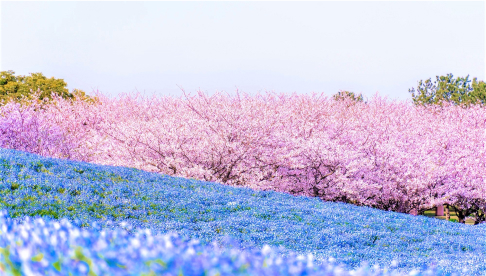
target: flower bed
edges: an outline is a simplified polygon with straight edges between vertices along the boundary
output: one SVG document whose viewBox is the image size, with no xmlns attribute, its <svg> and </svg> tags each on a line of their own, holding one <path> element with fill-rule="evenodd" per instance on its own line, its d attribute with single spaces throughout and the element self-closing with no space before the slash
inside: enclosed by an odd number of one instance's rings
<svg viewBox="0 0 486 276">
<path fill-rule="evenodd" d="M 344 203 L 324 202 L 316 198 L 297 196 L 271 191 L 260 191 L 195 180 L 179 178 L 122 167 L 104 166 L 87 163 L 48 158 L 14 150 L 0 149 L 0 205 L 13 220 L 1 218 L 2 269 L 11 271 L 28 269 L 63 273 L 71 268 L 73 273 L 85 274 L 89 271 L 108 274 L 146 271 L 177 273 L 182 270 L 187 275 L 203 275 L 203 271 L 219 271 L 224 275 L 231 275 L 243 267 L 247 268 L 240 275 L 323 275 L 322 270 L 337 276 L 341 264 L 344 271 L 359 270 L 360 275 L 389 275 L 419 271 L 424 275 L 447 275 L 454 272 L 463 275 L 479 275 L 486 270 L 486 225 L 469 226 L 435 219 L 356 206 Z M 169 232 L 177 232 L 182 241 L 172 240 L 178 247 L 172 250 L 163 242 L 146 242 L 153 236 L 154 240 L 167 240 Z M 307 261 L 298 261 L 297 254 L 314 256 L 314 268 L 307 268 Z M 33 221 L 27 218 L 40 217 L 66 220 L 62 223 Z M 221 255 L 212 251 L 212 243 L 229 250 Z M 191 245 L 190 239 L 197 239 L 200 245 Z M 326 262 L 331 258 L 337 260 L 333 265 Z M 244 251 L 247 257 L 241 257 L 237 251 Z M 369 263 L 369 267 L 361 267 L 364 261 Z M 159 259 L 167 266 L 156 264 Z M 276 263 L 280 256 L 283 263 Z"/>
</svg>

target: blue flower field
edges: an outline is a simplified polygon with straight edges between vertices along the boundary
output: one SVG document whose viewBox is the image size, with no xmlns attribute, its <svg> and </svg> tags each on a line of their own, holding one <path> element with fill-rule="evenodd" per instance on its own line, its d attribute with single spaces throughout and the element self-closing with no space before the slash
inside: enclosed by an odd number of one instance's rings
<svg viewBox="0 0 486 276">
<path fill-rule="evenodd" d="M 0 206 L 3 211 L 0 216 L 0 274 L 13 275 L 486 275 L 486 225 L 467 225 L 430 218 L 385 211 L 281 193 L 226 186 L 221 184 L 174 177 L 130 168 L 107 166 L 49 158 L 16 150 L 0 149 Z"/>
</svg>

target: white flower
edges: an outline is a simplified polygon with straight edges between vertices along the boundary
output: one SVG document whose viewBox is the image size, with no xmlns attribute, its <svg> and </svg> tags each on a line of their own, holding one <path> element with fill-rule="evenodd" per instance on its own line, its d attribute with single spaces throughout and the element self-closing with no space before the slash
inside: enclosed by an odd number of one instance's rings
<svg viewBox="0 0 486 276">
<path fill-rule="evenodd" d="M 135 248 L 139 248 L 140 246 L 140 241 L 137 239 L 132 239 L 131 241 L 131 245 Z"/>
<path fill-rule="evenodd" d="M 31 252 L 30 248 L 26 247 L 28 248 L 22 248 L 18 250 L 18 253 L 21 260 L 24 261 L 28 260 L 31 256 Z"/>
<path fill-rule="evenodd" d="M 29 233 L 24 229 L 22 229 L 21 232 L 21 236 L 23 239 L 27 239 L 29 237 Z"/>
<path fill-rule="evenodd" d="M 190 248 L 186 251 L 188 255 L 194 255 L 196 252 L 193 247 L 188 247 Z"/>
<path fill-rule="evenodd" d="M 270 246 L 265 244 L 262 249 L 262 251 L 261 249 L 262 254 L 266 255 L 271 252 L 271 250 Z"/>
<path fill-rule="evenodd" d="M 54 235 L 53 234 L 50 238 L 50 241 L 51 245 L 56 246 L 57 244 L 57 237 Z"/>
</svg>

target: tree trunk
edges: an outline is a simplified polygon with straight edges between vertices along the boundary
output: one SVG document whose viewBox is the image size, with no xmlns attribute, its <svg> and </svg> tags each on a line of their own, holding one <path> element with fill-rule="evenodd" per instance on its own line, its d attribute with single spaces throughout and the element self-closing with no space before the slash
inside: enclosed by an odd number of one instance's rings
<svg viewBox="0 0 486 276">
<path fill-rule="evenodd" d="M 465 219 L 469 214 L 468 210 L 459 210 L 458 208 L 454 208 L 456 209 L 456 214 L 458 218 L 459 222 L 460 223 L 466 224 L 465 223 Z"/>
<path fill-rule="evenodd" d="M 476 213 L 476 218 L 474 224 L 475 225 L 482 223 L 484 223 L 486 218 L 484 213 L 483 211 L 480 215 L 478 210 Z"/>
<path fill-rule="evenodd" d="M 446 216 L 446 220 L 449 221 L 450 219 L 450 213 L 449 206 L 450 205 L 446 204 L 445 212 Z"/>
<path fill-rule="evenodd" d="M 436 208 L 436 212 L 435 216 L 444 216 L 444 205 L 438 205 Z"/>
</svg>

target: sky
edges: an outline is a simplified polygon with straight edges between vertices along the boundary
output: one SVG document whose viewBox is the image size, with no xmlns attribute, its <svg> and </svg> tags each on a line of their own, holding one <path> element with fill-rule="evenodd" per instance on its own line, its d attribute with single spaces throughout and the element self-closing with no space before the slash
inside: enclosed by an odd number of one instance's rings
<svg viewBox="0 0 486 276">
<path fill-rule="evenodd" d="M 265 95 L 265 91 L 289 94 L 301 94 L 324 93 L 329 96 L 343 90 L 361 93 L 368 99 L 377 93 L 390 99 L 411 101 L 410 88 L 417 87 L 418 81 L 452 73 L 456 77 L 476 77 L 480 80 L 486 80 L 485 38 L 486 34 L 485 1 L 460 2 L 442 1 L 388 1 L 254 2 L 170 2 L 54 1 L 38 2 L 0 1 L 0 71 L 13 70 L 17 76 L 40 72 L 46 76 L 65 79 L 70 91 L 76 87 L 91 95 L 97 90 L 103 94 L 112 97 L 125 93 L 139 92 L 144 95 L 183 97 L 182 89 L 193 96 L 199 90 L 210 96 L 218 92 L 236 95 L 236 90 L 251 95 Z"/>
</svg>

